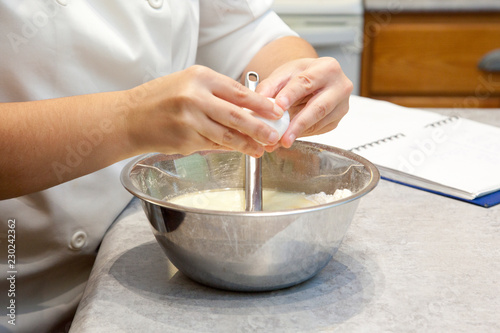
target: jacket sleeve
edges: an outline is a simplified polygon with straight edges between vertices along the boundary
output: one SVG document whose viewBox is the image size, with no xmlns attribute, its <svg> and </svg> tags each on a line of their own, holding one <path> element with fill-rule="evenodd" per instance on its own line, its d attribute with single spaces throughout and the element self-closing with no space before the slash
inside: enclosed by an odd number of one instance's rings
<svg viewBox="0 0 500 333">
<path fill-rule="evenodd" d="M 275 39 L 286 36 L 297 36 L 297 34 L 288 27 L 271 8 L 272 0 L 261 0 L 257 1 L 247 0 L 200 0 L 200 31 L 196 63 L 209 67 L 232 78 L 237 79 L 241 76 L 243 70 L 256 53 L 264 46 Z"/>
</svg>

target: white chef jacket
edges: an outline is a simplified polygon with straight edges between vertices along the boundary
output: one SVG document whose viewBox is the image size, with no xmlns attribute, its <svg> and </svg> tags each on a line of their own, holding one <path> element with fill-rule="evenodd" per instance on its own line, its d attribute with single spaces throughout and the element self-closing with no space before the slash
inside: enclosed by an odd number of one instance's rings
<svg viewBox="0 0 500 333">
<path fill-rule="evenodd" d="M 0 102 L 28 101 L 100 92 L 128 89 L 150 80 L 188 67 L 196 63 L 207 66 L 236 79 L 254 54 L 267 43 L 282 36 L 295 35 L 270 9 L 272 0 L 138 0 L 116 1 L 86 0 L 21 0 L 23 1 L 0 1 Z M 106 231 L 132 197 L 119 183 L 119 173 L 125 163 L 121 162 L 92 174 L 40 192 L 0 202 L 0 240 L 1 244 L 0 285 L 0 331 L 33 332 L 60 331 L 61 327 L 68 326 L 83 291 L 101 240 Z M 15 220 L 15 266 L 7 266 L 9 220 Z M 68 157 L 74 163 L 85 163 L 84 151 L 76 147 L 67 146 Z M 15 326 L 8 323 L 12 311 L 8 307 L 13 298 L 15 302 Z M 10 297 L 7 292 L 13 287 L 8 277 L 15 275 L 14 296 Z M 99 144 L 89 138 L 86 148 Z"/>
</svg>

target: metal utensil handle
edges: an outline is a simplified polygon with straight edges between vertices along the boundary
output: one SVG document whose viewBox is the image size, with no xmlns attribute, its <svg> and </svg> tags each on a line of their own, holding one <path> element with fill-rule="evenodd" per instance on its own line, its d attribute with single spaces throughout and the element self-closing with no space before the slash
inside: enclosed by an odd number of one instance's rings
<svg viewBox="0 0 500 333">
<path fill-rule="evenodd" d="M 256 158 L 246 155 L 245 158 L 245 189 L 246 211 L 262 211 L 262 163 L 261 158 Z M 257 73 L 251 71 L 246 74 L 245 83 L 246 86 L 254 92 L 259 82 L 259 77 Z"/>
<path fill-rule="evenodd" d="M 245 84 L 250 90 L 255 91 L 257 86 L 259 82 L 259 75 L 255 72 L 251 71 L 247 73 L 245 79 Z"/>
</svg>

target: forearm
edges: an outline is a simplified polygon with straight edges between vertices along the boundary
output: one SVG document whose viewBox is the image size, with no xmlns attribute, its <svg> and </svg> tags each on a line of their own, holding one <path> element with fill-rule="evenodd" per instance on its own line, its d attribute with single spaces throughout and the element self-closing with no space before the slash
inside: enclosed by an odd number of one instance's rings
<svg viewBox="0 0 500 333">
<path fill-rule="evenodd" d="M 124 124 L 123 91 L 29 102 L 0 104 L 0 112 L 2 120 L 0 124 L 0 199 L 18 196 L 51 187 L 61 183 L 90 173 L 112 164 L 131 155 L 131 151 Z"/>
<path fill-rule="evenodd" d="M 315 50 L 308 42 L 303 39 L 298 37 L 291 36 L 277 39 L 263 47 L 254 57 L 247 66 L 243 74 L 249 71 L 254 71 L 258 73 L 261 79 L 263 79 L 270 75 L 272 71 L 281 65 L 292 60 L 303 58 L 315 58 L 318 56 Z M 244 83 L 244 74 L 240 82 Z"/>
<path fill-rule="evenodd" d="M 275 130 L 259 121 L 242 109 L 247 108 L 269 117 L 278 117 L 281 112 L 263 96 L 234 83 L 234 80 L 202 66 L 193 66 L 187 69 L 150 81 L 129 90 L 30 102 L 0 104 L 0 200 L 42 190 L 101 169 L 126 158 L 143 153 L 154 151 L 169 154 L 190 154 L 196 151 L 210 149 L 225 149 L 236 150 L 257 157 L 265 153 L 261 143 L 276 144 L 279 137 Z"/>
</svg>

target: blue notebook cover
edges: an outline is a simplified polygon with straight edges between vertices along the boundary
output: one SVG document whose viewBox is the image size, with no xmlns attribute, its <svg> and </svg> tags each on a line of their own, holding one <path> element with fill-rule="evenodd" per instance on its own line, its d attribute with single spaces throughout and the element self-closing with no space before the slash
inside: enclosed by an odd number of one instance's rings
<svg viewBox="0 0 500 333">
<path fill-rule="evenodd" d="M 386 180 L 406 186 L 436 194 L 448 197 L 454 199 L 466 202 L 487 208 L 492 207 L 500 203 L 500 190 L 471 200 L 466 199 L 446 194 L 441 192 L 435 191 L 420 187 L 401 182 L 386 178 L 382 176 L 381 178 Z"/>
</svg>

